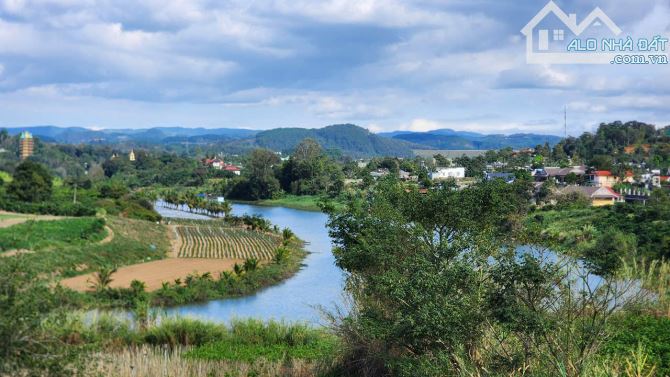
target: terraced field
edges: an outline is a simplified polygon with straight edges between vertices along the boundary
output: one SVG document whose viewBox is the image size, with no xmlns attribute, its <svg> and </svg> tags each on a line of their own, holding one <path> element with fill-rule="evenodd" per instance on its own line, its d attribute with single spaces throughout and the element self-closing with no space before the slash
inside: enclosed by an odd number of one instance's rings
<svg viewBox="0 0 670 377">
<path fill-rule="evenodd" d="M 281 240 L 279 236 L 261 232 L 229 227 L 199 225 L 195 226 L 178 225 L 176 228 L 177 234 L 181 240 L 177 257 L 186 258 L 213 258 L 240 259 L 255 258 L 261 260 L 268 260 L 273 258 L 276 249 L 280 244 Z"/>
</svg>

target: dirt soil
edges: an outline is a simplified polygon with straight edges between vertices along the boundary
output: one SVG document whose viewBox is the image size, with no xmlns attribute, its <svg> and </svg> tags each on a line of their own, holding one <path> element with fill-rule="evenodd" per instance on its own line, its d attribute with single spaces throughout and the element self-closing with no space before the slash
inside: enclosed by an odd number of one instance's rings
<svg viewBox="0 0 670 377">
<path fill-rule="evenodd" d="M 159 289 L 163 282 L 172 282 L 179 277 L 183 281 L 186 276 L 195 272 L 199 274 L 210 272 L 214 278 L 218 278 L 218 274 L 222 271 L 232 271 L 234 263 L 243 264 L 244 260 L 218 259 L 184 258 L 168 258 L 165 259 L 122 267 L 119 268 L 117 272 L 112 275 L 113 280 L 110 285 L 111 288 L 129 287 L 132 280 L 139 280 L 145 282 L 147 290 L 151 291 Z M 89 281 L 94 281 L 93 273 L 88 274 L 62 280 L 61 284 L 66 287 L 79 291 L 91 290 Z"/>
<path fill-rule="evenodd" d="M 66 217 L 47 215 L 42 215 L 22 214 L 3 211 L 0 211 L 0 215 L 7 215 L 12 217 L 6 218 L 0 218 L 0 228 L 4 228 L 19 224 L 25 222 L 29 220 L 58 220 L 65 219 Z"/>
</svg>

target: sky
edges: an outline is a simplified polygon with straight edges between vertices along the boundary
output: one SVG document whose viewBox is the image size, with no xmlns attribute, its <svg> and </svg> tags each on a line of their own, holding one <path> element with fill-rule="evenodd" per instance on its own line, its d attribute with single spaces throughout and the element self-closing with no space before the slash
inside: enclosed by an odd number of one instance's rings
<svg viewBox="0 0 670 377">
<path fill-rule="evenodd" d="M 563 135 L 564 107 L 568 114 L 568 134 L 575 135 L 595 129 L 600 122 L 638 120 L 662 126 L 670 124 L 670 65 L 527 65 L 524 38 L 520 31 L 547 2 L 543 0 L 263 0 L 205 1 L 201 0 L 0 0 L 0 126 L 52 125 L 97 128 L 142 128 L 162 126 L 251 128 L 302 127 L 314 128 L 351 122 L 377 132 L 396 130 L 424 131 L 443 128 L 491 133 L 533 132 Z M 628 35 L 670 35 L 670 0 L 560 0 L 555 2 L 567 13 L 576 13 L 579 21 L 598 6 Z"/>
</svg>

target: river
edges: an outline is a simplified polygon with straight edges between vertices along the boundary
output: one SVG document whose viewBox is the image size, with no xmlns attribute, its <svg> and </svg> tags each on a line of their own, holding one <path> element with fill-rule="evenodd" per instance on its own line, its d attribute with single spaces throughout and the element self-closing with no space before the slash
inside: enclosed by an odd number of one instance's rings
<svg viewBox="0 0 670 377">
<path fill-rule="evenodd" d="M 167 314 L 193 317 L 220 322 L 226 322 L 233 318 L 251 317 L 266 320 L 270 319 L 292 321 L 301 321 L 313 324 L 324 324 L 319 308 L 330 310 L 343 306 L 343 294 L 344 276 L 342 272 L 335 264 L 331 243 L 326 226 L 327 217 L 324 213 L 305 211 L 280 207 L 268 207 L 245 204 L 233 204 L 233 215 L 251 214 L 261 215 L 282 228 L 287 227 L 293 230 L 298 237 L 307 242 L 306 249 L 309 253 L 304 261 L 305 266 L 294 276 L 277 285 L 264 289 L 253 295 L 237 298 L 230 298 L 170 308 L 166 310 Z M 169 210 L 157 204 L 156 210 L 164 216 L 193 218 L 192 214 L 180 211 Z"/>
</svg>

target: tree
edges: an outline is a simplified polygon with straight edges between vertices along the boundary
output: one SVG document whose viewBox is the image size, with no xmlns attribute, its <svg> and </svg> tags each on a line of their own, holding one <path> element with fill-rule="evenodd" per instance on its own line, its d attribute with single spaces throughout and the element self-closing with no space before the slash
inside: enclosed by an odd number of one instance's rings
<svg viewBox="0 0 670 377">
<path fill-rule="evenodd" d="M 95 273 L 93 281 L 89 282 L 92 288 L 99 292 L 108 289 L 112 281 L 113 281 L 112 276 L 118 269 L 115 267 L 107 267 L 103 266 Z"/>
<path fill-rule="evenodd" d="M 51 197 L 52 191 L 52 176 L 44 166 L 29 159 L 24 161 L 17 166 L 13 176 L 13 181 L 8 185 L 7 192 L 9 195 L 19 200 L 27 202 L 39 202 L 47 200 Z"/>
<path fill-rule="evenodd" d="M 5 259 L 0 264 L 0 376 L 69 376 L 77 374 L 67 368 L 76 356 L 73 347 L 68 347 L 57 337 L 47 331 L 46 318 L 50 316 L 52 321 L 58 322 L 63 316 L 56 315 L 59 302 L 58 296 L 52 293 L 45 281 L 41 280 L 21 255 Z"/>
</svg>

